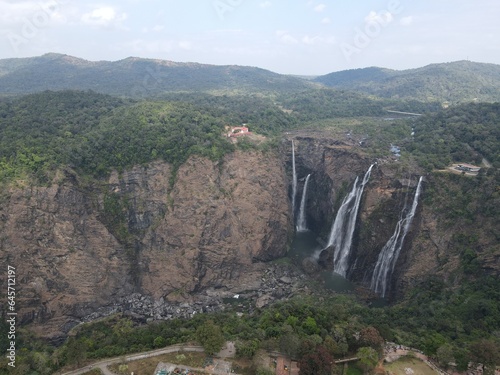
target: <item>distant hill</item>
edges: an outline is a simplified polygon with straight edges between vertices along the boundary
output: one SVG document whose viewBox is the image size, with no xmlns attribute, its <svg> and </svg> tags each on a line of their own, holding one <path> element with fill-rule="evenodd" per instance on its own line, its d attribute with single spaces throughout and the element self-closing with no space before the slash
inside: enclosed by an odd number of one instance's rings
<svg viewBox="0 0 500 375">
<path fill-rule="evenodd" d="M 22 94 L 50 90 L 93 90 L 97 92 L 128 97 L 149 97 L 168 92 L 191 91 L 220 92 L 269 92 L 300 91 L 316 85 L 296 77 L 283 75 L 255 67 L 237 66 L 221 66 L 192 63 L 180 63 L 164 60 L 158 60 L 130 57 L 116 62 L 102 61 L 93 62 L 66 55 L 50 53 L 39 57 L 0 60 L 0 94 Z"/>
<path fill-rule="evenodd" d="M 92 90 L 99 93 L 135 98 L 158 97 L 170 93 L 190 93 L 195 92 L 235 94 L 294 95 L 314 91 L 323 85 L 343 91 L 355 91 L 368 95 L 395 100 L 399 99 L 424 102 L 448 102 L 452 104 L 475 101 L 490 102 L 500 101 L 500 65 L 477 63 L 466 61 L 429 65 L 422 68 L 399 71 L 374 67 L 337 72 L 313 78 L 278 74 L 261 68 L 231 65 L 222 66 L 194 63 L 182 63 L 165 60 L 147 59 L 132 57 L 117 61 L 90 61 L 67 55 L 50 53 L 43 56 L 28 58 L 0 59 L 0 95 L 17 95 L 52 90 Z"/>
<path fill-rule="evenodd" d="M 430 65 L 421 68 L 399 71 L 374 67 L 341 71 L 317 77 L 314 81 L 333 88 L 359 91 L 376 96 L 395 99 L 399 98 L 412 99 L 424 101 L 459 102 L 482 101 L 491 102 L 500 101 L 500 65 L 470 62 L 471 61 L 460 61 L 456 62 Z"/>
</svg>

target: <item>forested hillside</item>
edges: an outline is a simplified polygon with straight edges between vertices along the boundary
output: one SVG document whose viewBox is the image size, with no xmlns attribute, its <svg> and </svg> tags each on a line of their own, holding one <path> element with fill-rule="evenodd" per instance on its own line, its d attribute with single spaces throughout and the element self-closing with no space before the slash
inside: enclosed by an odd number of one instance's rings
<svg viewBox="0 0 500 375">
<path fill-rule="evenodd" d="M 158 159 L 162 159 L 178 166 L 191 154 L 196 153 L 217 159 L 233 147 L 223 136 L 224 126 L 230 123 L 224 116 L 200 110 L 192 105 L 178 102 L 148 102 L 134 103 L 91 92 L 43 92 L 11 101 L 7 100 L 0 104 L 1 164 L 1 179 L 8 179 L 30 173 L 43 182 L 55 169 L 68 166 L 96 176 L 104 175 L 113 168 L 124 168 Z"/>
<path fill-rule="evenodd" d="M 484 158 L 496 168 L 500 167 L 499 143 L 500 139 L 500 103 L 490 104 L 483 103 L 479 104 L 471 104 L 459 106 L 448 110 L 444 110 L 434 115 L 425 116 L 414 122 L 415 135 L 406 145 L 407 150 L 420 160 L 421 165 L 429 169 L 449 166 L 453 162 L 464 162 L 480 165 Z"/>
<path fill-rule="evenodd" d="M 147 98 L 167 92 L 187 91 L 192 92 L 219 92 L 217 91 L 244 93 L 254 92 L 267 93 L 303 90 L 315 85 L 311 82 L 293 77 L 279 74 L 255 67 L 206 65 L 195 63 L 177 63 L 173 61 L 144 59 L 132 57 L 114 62 L 103 61 L 93 62 L 66 55 L 56 54 L 47 54 L 42 56 L 32 58 L 0 60 L 0 94 L 23 94 L 47 90 L 92 90 L 102 93 L 135 98 Z"/>
<path fill-rule="evenodd" d="M 223 136 L 226 126 L 236 126 L 246 122 L 253 132 L 273 138 L 284 131 L 299 128 L 303 123 L 336 117 L 383 116 L 393 103 L 388 100 L 371 99 L 359 94 L 325 89 L 280 96 L 275 101 L 257 96 L 213 95 L 200 93 L 164 94 L 158 99 L 138 102 L 128 99 L 121 99 L 89 91 L 48 91 L 15 98 L 5 98 L 0 101 L 0 161 L 2 165 L 0 179 L 5 180 L 31 174 L 41 181 L 47 181 L 49 172 L 63 166 L 69 166 L 83 172 L 102 176 L 114 168 L 121 169 L 161 159 L 178 166 L 192 154 L 203 155 L 215 160 L 235 148 Z M 436 105 L 405 101 L 399 108 L 427 111 L 436 110 Z"/>
<path fill-rule="evenodd" d="M 451 63 L 433 64 L 422 68 L 398 71 L 373 67 L 369 68 L 349 70 L 327 74 L 316 78 L 315 81 L 334 88 L 358 91 L 386 98 L 405 99 L 413 99 L 423 101 L 435 101 L 455 103 L 477 101 L 495 102 L 500 100 L 500 65 L 478 63 L 467 61 L 460 61 Z"/>
<path fill-rule="evenodd" d="M 449 102 L 453 104 L 478 100 L 491 102 L 500 100 L 500 69 L 498 65 L 477 63 L 466 61 L 430 65 L 422 68 L 399 71 L 374 67 L 337 72 L 318 77 L 313 81 L 292 76 L 278 74 L 260 68 L 241 66 L 221 66 L 192 63 L 180 63 L 164 60 L 143 59 L 132 57 L 118 61 L 89 61 L 66 55 L 52 53 L 37 57 L 0 60 L 0 95 L 24 94 L 48 90 L 88 90 L 125 97 L 140 98 L 156 97 L 169 92 L 202 92 L 236 94 L 283 95 L 287 96 L 318 89 L 321 84 L 341 90 L 355 91 L 383 98 L 424 102 Z"/>
</svg>

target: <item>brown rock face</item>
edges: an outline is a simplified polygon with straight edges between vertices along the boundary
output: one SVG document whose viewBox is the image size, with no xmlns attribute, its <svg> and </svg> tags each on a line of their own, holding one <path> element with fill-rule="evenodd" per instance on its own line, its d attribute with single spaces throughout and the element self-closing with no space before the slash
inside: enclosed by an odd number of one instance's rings
<svg viewBox="0 0 500 375">
<path fill-rule="evenodd" d="M 31 323 L 34 330 L 47 337 L 61 335 L 82 318 L 96 309 L 137 291 L 157 299 L 161 297 L 176 299 L 180 296 L 189 297 L 208 287 L 227 286 L 238 282 L 239 277 L 257 263 L 274 259 L 286 253 L 292 226 L 283 164 L 275 154 L 248 153 L 234 152 L 219 164 L 195 156 L 179 168 L 172 190 L 169 183 L 171 168 L 168 164 L 158 162 L 146 167 L 137 167 L 121 174 L 113 173 L 106 184 L 84 188 L 72 177 L 52 186 L 12 190 L 0 209 L 0 263 L 16 267 L 18 312 L 23 323 Z"/>
<path fill-rule="evenodd" d="M 286 254 L 291 228 L 288 200 L 286 196 L 286 180 L 280 159 L 256 153 L 237 153 L 226 157 L 221 165 L 199 158 L 192 158 L 179 169 L 166 214 L 152 230 L 148 230 L 140 242 L 141 251 L 139 260 L 143 267 L 142 290 L 156 298 L 179 292 L 195 292 L 207 287 L 223 287 L 238 279 L 255 262 L 273 260 Z M 145 214 L 133 209 L 135 216 Z"/>
<path fill-rule="evenodd" d="M 133 291 L 127 271 L 127 260 L 123 248 L 100 221 L 88 195 L 68 182 L 58 186 L 30 188 L 12 191 L 10 198 L 2 205 L 0 230 L 2 239 L 1 245 L 0 262 L 5 265 L 10 265 L 16 268 L 16 306 L 20 323 L 44 323 L 38 332 L 49 336 L 68 329 L 72 325 L 72 321 L 90 313 L 99 306 L 107 303 L 111 299 Z"/>
</svg>

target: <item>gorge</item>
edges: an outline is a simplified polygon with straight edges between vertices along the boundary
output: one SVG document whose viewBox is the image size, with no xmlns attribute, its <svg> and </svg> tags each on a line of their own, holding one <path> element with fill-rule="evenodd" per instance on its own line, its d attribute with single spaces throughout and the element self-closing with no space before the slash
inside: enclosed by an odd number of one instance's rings
<svg viewBox="0 0 500 375">
<path fill-rule="evenodd" d="M 86 62 L 69 56 L 51 55 L 38 58 L 3 61 L 0 107 L 0 262 L 16 272 L 16 321 L 19 334 L 19 373 L 52 374 L 63 367 L 78 365 L 81 359 L 111 357 L 197 340 L 197 330 L 206 324 L 218 326 L 227 340 L 237 341 L 237 348 L 251 359 L 256 350 L 288 350 L 294 356 L 302 344 L 327 347 L 335 359 L 350 355 L 369 343 L 360 339 L 362 332 L 399 344 L 415 347 L 434 357 L 444 353 L 445 364 L 456 361 L 463 370 L 488 347 L 498 348 L 500 321 L 500 235 L 500 158 L 498 151 L 500 104 L 401 100 L 405 93 L 400 87 L 386 98 L 324 87 L 307 79 L 279 75 L 254 68 L 205 66 L 128 58 L 116 64 Z M 172 78 L 155 87 L 147 98 L 130 96 L 130 90 L 154 66 Z M 434 98 L 434 80 L 420 73 L 413 78 L 427 98 Z M 470 92 L 458 80 L 450 87 L 467 102 Z M 0 307 L 5 319 L 11 302 L 3 292 Z M 60 85 L 99 91 L 51 91 Z M 423 114 L 403 119 L 393 111 Z M 10 328 L 2 318 L 0 332 L 3 338 Z M 231 136 L 244 123 L 246 133 Z M 7 272 L 2 272 L 0 282 L 7 286 Z M 63 79 L 51 87 L 52 78 Z"/>
<path fill-rule="evenodd" d="M 119 173 L 115 172 L 99 186 L 89 186 L 76 174 L 67 168 L 50 186 L 13 189 L 3 211 L 1 231 L 3 238 L 2 262 L 18 265 L 19 278 L 23 281 L 19 312 L 22 324 L 29 324 L 39 333 L 56 339 L 80 321 L 102 308 L 108 309 L 137 292 L 162 304 L 193 303 L 207 299 L 207 291 L 221 297 L 265 287 L 260 275 L 266 267 L 265 262 L 285 256 L 294 232 L 292 209 L 295 205 L 282 194 L 290 183 L 294 197 L 301 196 L 298 220 L 320 235 L 325 234 L 330 222 L 338 223 L 341 214 L 347 223 L 332 225 L 343 240 L 338 242 L 337 232 L 325 236 L 336 249 L 335 262 L 331 262 L 334 271 L 364 284 L 359 275 L 373 273 L 376 245 L 387 242 L 391 218 L 382 225 L 369 215 L 379 207 L 396 203 L 390 197 L 402 189 L 390 163 L 373 164 L 355 148 L 335 139 L 325 139 L 312 134 L 307 137 L 295 136 L 290 160 L 285 142 L 280 147 L 280 152 L 236 152 L 228 155 L 219 163 L 193 156 L 179 168 L 174 186 L 169 186 L 171 167 L 161 161 Z M 401 290 L 398 286 L 405 273 L 397 272 L 387 288 L 390 296 Z M 365 234 L 357 232 L 365 225 L 374 225 L 378 230 Z M 297 191 L 297 176 L 307 176 L 301 192 Z M 292 163 L 291 179 L 287 183 L 286 162 Z M 366 246 L 364 236 L 368 236 L 375 246 Z M 344 200 L 343 196 L 354 179 L 354 185 Z M 408 264 L 402 263 L 398 269 L 410 268 Z M 357 182 L 357 175 L 365 175 L 361 182 Z M 343 199 L 339 209 L 334 203 Z"/>
</svg>

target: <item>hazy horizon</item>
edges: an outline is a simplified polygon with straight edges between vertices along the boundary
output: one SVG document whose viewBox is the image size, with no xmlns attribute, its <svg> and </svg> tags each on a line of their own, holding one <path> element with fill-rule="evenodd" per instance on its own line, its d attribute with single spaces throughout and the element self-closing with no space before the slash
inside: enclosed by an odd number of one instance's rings
<svg viewBox="0 0 500 375">
<path fill-rule="evenodd" d="M 500 64 L 500 27 L 495 16 L 500 13 L 500 3 L 493 0 L 481 0 L 477 2 L 442 0 L 435 2 L 424 0 L 418 3 L 411 3 L 405 0 L 374 0 L 361 4 L 334 4 L 311 0 L 290 1 L 280 0 L 261 0 L 254 2 L 242 0 L 216 0 L 179 2 L 152 0 L 105 0 L 98 2 L 66 0 L 0 0 L 0 59 L 39 56 L 50 52 L 65 54 L 91 61 L 116 61 L 132 56 L 136 57 L 205 64 L 253 66 L 284 74 L 315 76 L 343 70 L 377 66 L 397 70 L 417 68 L 432 64 L 465 60 L 488 63 Z"/>
<path fill-rule="evenodd" d="M 21 57 L 18 59 L 29 58 L 36 58 L 51 54 L 68 56 L 74 58 L 81 59 L 90 62 L 117 62 L 131 58 L 135 58 L 147 60 L 160 60 L 169 61 L 174 63 L 187 64 L 195 64 L 219 66 L 240 66 L 265 69 L 275 73 L 293 76 L 313 77 L 349 70 L 361 69 L 376 68 L 399 71 L 423 68 L 429 65 L 457 63 L 465 61 L 480 64 L 487 64 L 500 65 L 500 64 L 478 61 L 466 60 L 462 60 L 438 62 L 434 62 L 421 66 L 409 67 L 411 68 L 397 69 L 380 66 L 368 66 L 356 68 L 350 68 L 327 72 L 323 74 L 311 74 L 289 73 L 282 73 L 273 71 L 259 66 L 236 64 L 217 64 L 205 63 L 197 61 L 177 61 L 166 59 L 153 58 L 138 56 L 128 56 L 120 59 L 112 60 L 103 59 L 99 60 L 90 60 L 77 56 L 56 52 L 47 52 L 46 54 L 33 56 Z M 12 58 L 0 58 L 0 60 L 6 60 Z"/>
</svg>

